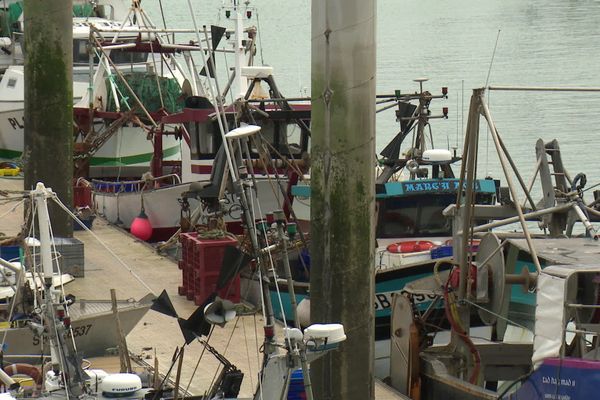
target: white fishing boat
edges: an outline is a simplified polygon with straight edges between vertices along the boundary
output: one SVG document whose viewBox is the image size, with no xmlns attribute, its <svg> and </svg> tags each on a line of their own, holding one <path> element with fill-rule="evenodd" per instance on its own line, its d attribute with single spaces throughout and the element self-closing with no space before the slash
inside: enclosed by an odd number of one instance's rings
<svg viewBox="0 0 600 400">
<path fill-rule="evenodd" d="M 89 87 L 90 60 L 97 68 L 99 56 L 95 55 L 90 58 L 88 47 L 91 27 L 98 27 L 119 29 L 121 39 L 135 40 L 138 33 L 131 14 L 128 0 L 116 0 L 86 1 L 79 0 L 74 2 L 74 6 L 82 16 L 73 18 L 73 100 L 75 104 L 86 94 Z M 135 126 L 119 126 L 93 153 L 89 162 L 91 169 L 89 173 L 101 176 L 112 175 L 143 172 L 147 169 L 153 154 L 153 146 L 145 131 Z M 14 58 L 7 66 L 0 82 L 0 158 L 13 159 L 21 157 L 24 141 L 24 73 L 21 58 Z M 146 70 L 152 62 L 147 53 L 138 53 L 134 60 L 119 57 L 120 53 L 115 53 L 110 59 L 120 68 L 133 68 L 137 70 Z M 170 136 L 164 138 L 164 156 L 166 160 L 179 160 L 179 141 Z M 11 41 L 11 58 L 14 53 L 20 53 L 23 30 L 23 18 L 20 14 L 15 30 L 10 32 L 17 41 Z M 115 32 L 106 35 L 109 40 L 115 37 Z M 15 2 L 12 9 L 21 3 Z"/>
<path fill-rule="evenodd" d="M 161 157 L 165 152 L 160 142 L 155 140 L 155 157 L 152 163 L 151 175 L 136 181 L 92 180 L 96 210 L 110 221 L 129 229 L 144 208 L 144 216 L 152 228 L 151 236 L 142 238 L 149 241 L 165 240 L 180 228 L 182 218 L 188 221 L 217 212 L 224 214 L 225 220 L 235 230 L 240 231 L 240 208 L 230 191 L 228 195 L 221 184 L 226 173 L 223 156 L 218 154 L 222 145 L 221 132 L 250 122 L 262 127 L 262 135 L 250 143 L 253 161 L 245 166 L 247 172 L 258 172 L 252 183 L 264 206 L 270 209 L 280 208 L 290 200 L 288 182 L 295 182 L 308 164 L 306 157 L 310 139 L 310 105 L 305 101 L 289 101 L 280 94 L 273 77 L 273 68 L 253 66 L 257 35 L 255 27 L 243 27 L 243 20 L 250 20 L 253 8 L 246 4 L 242 6 L 224 6 L 224 10 L 235 25 L 234 29 L 211 27 L 209 36 L 208 29 L 196 31 L 197 39 L 195 44 L 182 46 L 166 43 L 153 45 L 153 51 L 159 54 L 177 48 L 184 54 L 190 68 L 197 71 L 189 51 L 207 50 L 212 54 L 233 52 L 235 57 L 235 73 L 230 75 L 228 70 L 229 82 L 225 90 L 219 90 L 217 79 L 207 79 L 202 83 L 192 74 L 187 74 L 182 89 L 185 105 L 181 111 L 162 116 L 156 123 L 178 126 L 182 133 L 180 181 L 168 170 L 172 164 Z M 235 99 L 230 105 L 224 105 L 220 99 L 230 95 Z M 212 57 L 203 60 L 205 70 L 211 69 Z M 203 87 L 218 87 L 209 93 Z M 184 30 L 164 29 L 175 34 Z M 288 161 L 272 161 L 281 156 Z M 224 46 L 219 45 L 225 35 Z M 220 203 L 214 203 L 220 197 Z"/>
</svg>

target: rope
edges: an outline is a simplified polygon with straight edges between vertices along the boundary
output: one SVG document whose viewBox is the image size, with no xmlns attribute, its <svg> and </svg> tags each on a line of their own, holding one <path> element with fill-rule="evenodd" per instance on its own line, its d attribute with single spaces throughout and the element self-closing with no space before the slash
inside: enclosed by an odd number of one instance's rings
<svg viewBox="0 0 600 400">
<path fill-rule="evenodd" d="M 264 61 L 263 50 L 262 39 L 260 23 L 259 14 L 257 10 L 256 12 L 257 24 L 258 30 L 258 34 L 257 32 L 259 42 L 260 50 L 261 64 L 265 66 Z"/>
<path fill-rule="evenodd" d="M 248 364 L 250 380 L 251 380 L 251 387 L 255 386 L 254 385 L 253 380 L 253 374 L 251 362 L 249 349 L 248 340 L 245 323 L 242 324 L 243 329 L 244 341 L 246 349 L 246 355 Z M 258 344 L 257 347 L 258 349 Z"/>
<path fill-rule="evenodd" d="M 154 57 L 153 46 L 152 41 L 150 41 L 150 51 L 154 68 L 154 73 L 158 91 L 159 97 L 161 104 L 161 108 L 163 109 L 165 108 L 162 93 L 160 81 L 158 75 L 158 73 L 156 63 L 156 58 Z M 161 64 L 162 62 L 162 57 L 161 59 Z"/>
<path fill-rule="evenodd" d="M 465 299 L 462 300 L 466 303 L 484 311 L 492 315 L 509 323 L 518 327 L 529 331 L 530 329 L 518 323 L 503 316 L 488 309 L 465 298 Z"/>
<path fill-rule="evenodd" d="M 187 392 L 189 392 L 189 388 L 196 373 L 200 363 L 206 350 L 206 346 L 203 346 L 203 349 L 191 375 L 185 390 Z M 214 330 L 214 324 L 211 328 L 211 330 L 208 335 L 206 340 L 207 344 L 209 342 L 211 337 Z"/>
<path fill-rule="evenodd" d="M 198 238 L 211 240 L 220 239 L 230 236 L 231 235 L 227 232 L 221 229 L 211 229 L 213 230 L 198 231 Z"/>
</svg>

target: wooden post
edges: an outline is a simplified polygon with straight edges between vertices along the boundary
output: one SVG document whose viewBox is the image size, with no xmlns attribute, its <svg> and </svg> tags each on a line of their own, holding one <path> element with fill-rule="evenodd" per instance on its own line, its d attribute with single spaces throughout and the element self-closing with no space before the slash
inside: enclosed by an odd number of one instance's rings
<svg viewBox="0 0 600 400">
<path fill-rule="evenodd" d="M 153 387 L 156 391 L 160 389 L 160 382 L 159 367 L 159 363 L 156 352 L 156 348 L 154 348 L 154 376 Z"/>
<path fill-rule="evenodd" d="M 178 356 L 179 357 L 177 370 L 176 375 L 175 385 L 174 389 L 173 400 L 177 400 L 179 393 L 180 380 L 182 367 L 184 356 L 184 347 L 181 347 Z"/>
<path fill-rule="evenodd" d="M 311 323 L 329 323 L 338 322 L 344 325 L 347 336 L 339 351 L 334 351 L 310 365 L 315 399 L 372 399 L 374 395 L 373 371 L 374 367 L 374 300 L 375 148 L 375 31 L 376 11 L 375 0 L 312 0 L 312 118 L 311 225 Z"/>
<path fill-rule="evenodd" d="M 119 341 L 118 349 L 119 347 L 120 369 L 121 372 L 132 372 L 131 364 L 128 351 L 125 335 L 123 333 L 118 312 L 116 293 L 115 289 L 110 289 L 112 305 L 112 310 L 115 320 L 117 333 Z"/>
<path fill-rule="evenodd" d="M 72 0 L 49 1 L 37 0 L 24 0 L 24 13 L 25 46 L 24 83 L 25 87 L 24 142 L 23 158 L 25 163 L 24 190 L 32 189 L 39 180 L 53 190 L 64 204 L 71 208 L 73 200 L 72 178 L 73 174 L 73 123 L 72 66 L 73 62 L 72 49 Z M 48 205 L 54 234 L 63 237 L 72 237 L 73 231 L 71 218 L 51 201 Z"/>
</svg>

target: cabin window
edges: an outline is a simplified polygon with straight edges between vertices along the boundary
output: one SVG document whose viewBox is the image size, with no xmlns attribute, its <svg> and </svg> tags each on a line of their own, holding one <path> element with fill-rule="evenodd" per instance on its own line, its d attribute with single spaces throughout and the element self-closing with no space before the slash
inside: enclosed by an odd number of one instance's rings
<svg viewBox="0 0 600 400">
<path fill-rule="evenodd" d="M 267 149 L 273 158 L 278 158 L 277 153 L 289 157 L 300 158 L 303 152 L 308 151 L 309 145 L 309 136 L 308 131 L 293 122 L 269 119 L 270 120 L 259 120 L 254 122 L 261 127 L 261 137 L 272 146 Z M 191 137 L 191 155 L 192 159 L 205 159 L 213 157 L 220 147 L 222 142 L 219 127 L 217 121 L 213 121 L 208 123 L 190 123 L 188 127 L 188 131 Z M 257 140 L 249 140 L 251 154 L 254 159 L 258 157 Z M 231 130 L 236 126 L 232 114 L 228 114 L 228 123 Z M 273 151 L 274 148 L 277 152 Z"/>
<path fill-rule="evenodd" d="M 292 123 L 287 125 L 285 131 L 286 150 L 285 151 L 286 154 L 297 155 L 301 155 L 303 148 L 303 130 L 298 124 Z"/>
<path fill-rule="evenodd" d="M 110 59 L 117 65 L 124 64 L 132 64 L 145 63 L 148 58 L 148 53 L 142 52 L 130 52 L 119 50 L 112 50 L 110 55 Z"/>
<path fill-rule="evenodd" d="M 304 152 L 308 151 L 309 141 L 309 135 L 304 129 L 294 122 L 271 120 L 265 120 L 257 122 L 261 127 L 261 136 L 273 147 L 269 148 L 273 157 L 277 157 L 277 153 L 288 156 L 295 156 L 299 157 Z M 256 156 L 258 153 L 256 147 L 253 144 L 252 151 Z M 274 148 L 277 152 L 273 151 Z"/>
<path fill-rule="evenodd" d="M 89 60 L 88 49 L 87 50 L 88 40 L 76 39 L 73 45 L 73 60 L 74 64 L 88 64 Z M 94 63 L 97 63 L 98 61 L 97 57 L 94 57 Z"/>
<path fill-rule="evenodd" d="M 148 53 L 142 52 L 128 52 L 120 50 L 111 50 L 110 58 L 116 65 L 145 63 L 148 58 Z M 73 59 L 74 65 L 89 65 L 88 40 L 80 39 L 75 39 L 73 45 Z M 99 60 L 96 52 L 94 52 L 94 64 L 98 64 Z"/>
<path fill-rule="evenodd" d="M 7 87 L 10 88 L 14 88 L 16 86 L 17 80 L 16 78 L 9 78 L 8 82 L 7 83 Z"/>
<path fill-rule="evenodd" d="M 377 232 L 378 237 L 385 238 L 452 236 L 452 220 L 443 215 L 443 210 L 448 206 L 456 202 L 456 193 L 441 193 L 435 194 L 429 193 L 418 196 L 390 197 L 379 201 Z M 486 193 L 477 193 L 476 198 L 476 204 L 492 204 L 496 201 L 494 194 Z M 486 224 L 488 220 L 474 220 L 475 225 Z"/>
<path fill-rule="evenodd" d="M 217 121 L 199 123 L 197 122 L 191 123 L 186 126 L 189 133 L 191 141 L 190 145 L 191 155 L 191 159 L 196 160 L 213 158 L 216 154 L 221 145 L 222 141 L 218 123 Z M 230 120 L 229 123 L 233 123 Z"/>
<path fill-rule="evenodd" d="M 447 236 L 451 234 L 452 225 L 450 220 L 443 216 L 442 212 L 448 205 L 453 203 L 456 198 L 454 194 L 434 195 L 428 194 L 417 198 L 413 196 L 386 199 L 381 201 L 378 216 L 378 237 L 385 238 L 397 238 L 417 236 Z"/>
</svg>

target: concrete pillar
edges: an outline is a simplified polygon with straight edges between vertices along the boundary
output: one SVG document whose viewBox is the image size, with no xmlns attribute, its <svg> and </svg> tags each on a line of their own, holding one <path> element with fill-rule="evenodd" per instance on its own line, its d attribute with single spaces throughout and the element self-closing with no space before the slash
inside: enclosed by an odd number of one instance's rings
<svg viewBox="0 0 600 400">
<path fill-rule="evenodd" d="M 312 0 L 312 100 L 311 243 L 311 322 L 343 322 L 348 337 L 339 351 L 335 351 L 310 365 L 316 399 L 369 399 L 374 397 L 373 370 L 374 342 L 374 240 L 375 116 L 375 36 L 376 6 L 374 0 Z"/>
<path fill-rule="evenodd" d="M 25 190 L 32 189 L 39 180 L 57 193 L 62 202 L 71 208 L 73 195 L 72 190 L 73 162 L 72 61 L 72 0 L 49 1 L 45 0 L 24 0 L 25 48 L 26 55 L 24 68 L 25 82 L 25 144 L 24 148 L 25 168 Z M 72 237 L 72 223 L 69 217 L 51 201 L 49 205 L 54 235 L 68 237 Z"/>
</svg>

